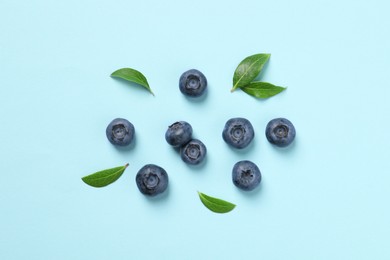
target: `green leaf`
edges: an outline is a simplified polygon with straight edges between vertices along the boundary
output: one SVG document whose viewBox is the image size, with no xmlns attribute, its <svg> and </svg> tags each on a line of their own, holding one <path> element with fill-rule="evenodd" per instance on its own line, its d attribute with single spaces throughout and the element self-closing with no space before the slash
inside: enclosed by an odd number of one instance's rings
<svg viewBox="0 0 390 260">
<path fill-rule="evenodd" d="M 87 184 L 94 187 L 103 187 L 108 185 L 116 181 L 123 173 L 128 166 L 130 164 L 126 164 L 126 165 L 113 168 L 100 171 L 97 172 L 87 176 L 83 177 L 82 180 Z"/>
<path fill-rule="evenodd" d="M 270 83 L 264 82 L 252 82 L 247 85 L 243 87 L 241 87 L 241 91 L 242 90 L 246 93 L 257 98 L 268 98 L 273 96 L 285 90 L 287 88 L 279 86 L 276 86 Z"/>
<path fill-rule="evenodd" d="M 236 205 L 235 205 L 231 203 L 217 198 L 211 197 L 198 191 L 198 194 L 202 203 L 210 210 L 216 213 L 225 213 L 229 212 L 234 209 Z"/>
<path fill-rule="evenodd" d="M 242 87 L 248 84 L 258 76 L 266 62 L 268 61 L 271 55 L 272 54 L 256 54 L 246 58 L 239 64 L 234 73 L 233 80 L 233 87 L 230 92 L 232 92 L 238 88 Z"/>
<path fill-rule="evenodd" d="M 134 69 L 128 68 L 124 68 L 117 70 L 112 73 L 111 76 L 112 77 L 122 78 L 123 79 L 140 85 L 147 89 L 150 93 L 154 95 L 149 85 L 145 76 L 140 72 Z"/>
</svg>

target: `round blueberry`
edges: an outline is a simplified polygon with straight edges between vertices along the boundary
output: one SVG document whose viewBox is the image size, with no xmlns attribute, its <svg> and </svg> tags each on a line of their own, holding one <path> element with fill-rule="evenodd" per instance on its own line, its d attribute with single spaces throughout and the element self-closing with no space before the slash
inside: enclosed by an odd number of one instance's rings
<svg viewBox="0 0 390 260">
<path fill-rule="evenodd" d="M 285 147 L 291 144 L 295 138 L 296 133 L 295 128 L 292 123 L 288 120 L 284 118 L 277 118 L 272 120 L 267 124 L 265 133 L 267 138 L 270 143 L 275 145 L 279 147 Z"/>
<path fill-rule="evenodd" d="M 246 160 L 242 161 L 240 161 L 235 164 L 232 171 L 232 180 L 235 185 L 236 186 L 241 189 L 246 191 L 250 191 L 254 189 L 260 184 L 261 180 L 261 173 L 257 165 L 250 161 Z"/>
<path fill-rule="evenodd" d="M 207 151 L 206 147 L 201 141 L 196 139 L 193 139 L 186 144 L 186 145 L 181 148 L 181 157 L 184 162 L 188 164 L 195 165 L 200 164 L 205 158 Z"/>
<path fill-rule="evenodd" d="M 243 118 L 232 118 L 226 122 L 222 135 L 225 142 L 230 145 L 238 149 L 242 149 L 248 146 L 253 139 L 254 137 L 254 130 L 252 124 L 247 119 Z"/>
<path fill-rule="evenodd" d="M 156 165 L 152 164 L 147 164 L 139 170 L 136 176 L 136 183 L 141 193 L 148 196 L 155 196 L 159 194 L 164 192 L 167 188 L 168 184 L 168 175 L 166 171 L 162 168 Z"/>
<path fill-rule="evenodd" d="M 135 130 L 133 124 L 128 121 L 128 120 L 121 118 L 116 118 L 107 126 L 106 131 L 106 135 L 108 139 L 113 145 L 122 146 L 126 146 L 130 144 L 133 140 L 134 138 Z"/>
<path fill-rule="evenodd" d="M 169 126 L 168 129 L 165 134 L 165 138 L 168 143 L 169 144 L 175 147 L 179 147 L 185 144 L 191 140 L 193 131 L 191 125 L 188 123 L 184 121 L 178 121 Z"/>
<path fill-rule="evenodd" d="M 187 96 L 194 97 L 198 97 L 202 95 L 205 91 L 207 86 L 207 80 L 203 73 L 195 69 L 191 69 L 183 73 L 180 78 L 179 83 L 179 88 L 182 93 Z"/>
</svg>

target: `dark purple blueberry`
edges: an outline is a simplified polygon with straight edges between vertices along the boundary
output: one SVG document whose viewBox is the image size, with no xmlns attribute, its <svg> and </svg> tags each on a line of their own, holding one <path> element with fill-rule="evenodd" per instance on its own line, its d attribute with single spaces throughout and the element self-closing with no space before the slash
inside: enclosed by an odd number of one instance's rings
<svg viewBox="0 0 390 260">
<path fill-rule="evenodd" d="M 181 157 L 184 162 L 188 164 L 195 165 L 199 164 L 205 159 L 207 152 L 206 146 L 199 140 L 195 139 L 192 139 L 192 140 L 182 147 L 180 153 L 181 153 Z"/>
<path fill-rule="evenodd" d="M 247 119 L 243 118 L 232 118 L 226 122 L 222 135 L 225 142 L 230 145 L 238 149 L 242 149 L 248 146 L 253 139 L 255 134 L 254 135 L 254 130 L 252 124 Z"/>
<path fill-rule="evenodd" d="M 141 193 L 148 196 L 155 196 L 163 192 L 167 189 L 169 181 L 168 180 L 168 175 L 166 171 L 162 168 L 156 165 L 152 164 L 147 164 L 139 170 L 136 176 L 136 183 Z"/>
<path fill-rule="evenodd" d="M 106 131 L 106 135 L 108 139 L 113 145 L 122 146 L 126 146 L 130 144 L 133 140 L 134 138 L 135 130 L 133 124 L 128 121 L 128 120 L 121 118 L 116 118 L 107 126 Z"/>
<path fill-rule="evenodd" d="M 175 147 L 179 147 L 185 144 L 191 140 L 193 131 L 191 125 L 188 123 L 184 121 L 178 121 L 169 126 L 165 134 L 165 138 L 168 143 L 169 144 Z"/>
<path fill-rule="evenodd" d="M 241 189 L 245 191 L 250 191 L 254 189 L 260 184 L 261 180 L 261 173 L 258 167 L 253 162 L 246 160 L 242 161 L 240 161 L 235 164 L 232 171 L 232 180 L 235 185 L 236 186 Z"/>
<path fill-rule="evenodd" d="M 272 120 L 267 124 L 265 133 L 267 138 L 270 143 L 275 145 L 279 147 L 285 147 L 291 144 L 295 138 L 296 133 L 295 128 L 292 123 L 288 120 L 284 118 L 277 118 Z"/>
<path fill-rule="evenodd" d="M 203 73 L 195 69 L 191 69 L 183 73 L 180 78 L 179 83 L 179 88 L 182 93 L 187 96 L 194 97 L 198 97 L 202 95 L 205 91 L 207 87 L 207 80 Z"/>
</svg>

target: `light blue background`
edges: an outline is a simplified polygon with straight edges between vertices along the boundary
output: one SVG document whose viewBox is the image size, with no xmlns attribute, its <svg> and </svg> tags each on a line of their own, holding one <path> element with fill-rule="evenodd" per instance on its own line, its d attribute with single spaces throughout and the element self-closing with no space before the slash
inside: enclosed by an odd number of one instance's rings
<svg viewBox="0 0 390 260">
<path fill-rule="evenodd" d="M 300 259 L 390 259 L 389 186 L 390 70 L 389 1 L 253 1 L 118 1 L 49 1 L 45 0 L 27 1 L 0 0 L 0 259 Z M 288 87 L 286 91 L 268 100 L 259 101 L 240 91 L 230 93 L 234 69 L 244 57 L 261 52 L 273 54 L 261 80 Z M 206 143 L 209 152 L 206 164 L 199 168 L 187 167 L 163 138 L 168 125 L 177 120 L 186 120 L 192 124 L 195 136 Z M 160 164 L 170 174 L 169 194 L 157 200 L 150 200 L 139 193 L 134 180 L 137 171 L 146 163 Z M 244 116 L 253 123 L 256 133 L 254 144 L 244 152 L 233 151 L 222 141 L 221 132 L 224 124 L 230 117 Z M 241 192 L 231 182 L 231 170 L 234 163 L 246 158 L 258 163 L 263 175 L 262 188 L 252 193 Z M 294 146 L 283 150 L 272 147 L 265 139 L 264 130 L 268 120 L 280 116 L 288 118 L 296 125 L 297 137 Z M 119 150 L 112 146 L 105 138 L 105 126 L 115 117 L 128 118 L 136 127 L 136 145 L 133 150 Z M 207 76 L 210 85 L 207 97 L 201 102 L 189 100 L 178 91 L 178 79 L 183 71 L 196 67 Z M 96 171 L 127 163 L 131 164 L 121 179 L 106 188 L 96 189 L 85 185 L 79 178 Z M 110 73 L 121 67 L 132 67 L 144 73 L 156 95 L 152 96 L 144 90 L 109 77 Z M 199 201 L 196 190 L 236 203 L 238 207 L 232 213 L 221 215 L 210 212 Z"/>
</svg>

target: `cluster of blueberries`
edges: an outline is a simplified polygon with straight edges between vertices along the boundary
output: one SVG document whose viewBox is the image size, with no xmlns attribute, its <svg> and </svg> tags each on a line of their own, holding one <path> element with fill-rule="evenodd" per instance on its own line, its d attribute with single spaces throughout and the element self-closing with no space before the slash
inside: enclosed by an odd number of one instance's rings
<svg viewBox="0 0 390 260">
<path fill-rule="evenodd" d="M 169 126 L 165 134 L 165 138 L 168 143 L 172 146 L 176 148 L 180 148 L 180 154 L 183 161 L 188 164 L 193 165 L 197 165 L 201 163 L 205 159 L 207 151 L 206 147 L 200 140 L 196 139 L 192 139 L 192 132 L 193 134 L 192 126 L 188 123 L 184 121 L 178 121 Z"/>
<path fill-rule="evenodd" d="M 193 129 L 189 123 L 184 121 L 177 121 L 168 127 L 165 136 L 167 143 L 176 148 L 180 149 L 181 159 L 186 163 L 192 165 L 197 165 L 202 163 L 206 157 L 207 151 L 206 147 L 200 140 L 192 138 Z M 162 167 L 152 164 L 147 164 L 139 170 L 136 176 L 136 183 L 141 193 L 148 196 L 155 196 L 164 192 L 168 186 L 168 174 Z M 229 145 L 237 149 L 243 149 L 249 145 L 254 138 L 255 133 L 252 125 L 249 120 L 242 118 L 232 118 L 227 121 L 224 127 L 222 134 L 223 140 Z M 255 163 L 247 160 L 243 160 L 236 163 L 233 168 L 232 173 L 232 180 L 235 185 L 242 190 L 249 191 L 254 189 L 261 183 L 261 172 Z M 265 134 L 267 139 L 270 143 L 279 147 L 286 147 L 292 143 L 296 134 L 293 124 L 288 120 L 284 118 L 275 118 L 268 123 L 266 127 Z M 122 118 L 116 118 L 107 126 L 106 131 L 107 138 L 113 145 L 122 146 L 127 146 L 131 144 L 134 138 L 135 130 L 134 125 L 127 120 Z M 203 94 L 207 86 L 207 81 L 204 75 L 199 71 L 194 69 L 184 72 L 180 78 L 179 85 L 180 91 L 187 96 L 198 97 Z"/>
</svg>

